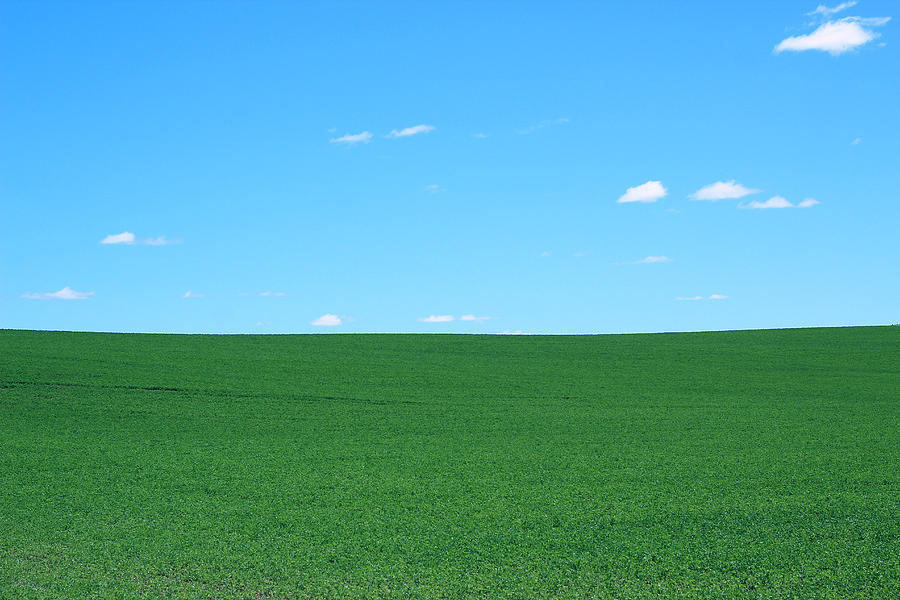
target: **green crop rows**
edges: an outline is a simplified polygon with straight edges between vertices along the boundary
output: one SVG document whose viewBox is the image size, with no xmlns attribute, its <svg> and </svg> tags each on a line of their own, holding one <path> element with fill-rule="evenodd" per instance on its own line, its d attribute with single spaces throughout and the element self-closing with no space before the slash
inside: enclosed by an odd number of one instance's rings
<svg viewBox="0 0 900 600">
<path fill-rule="evenodd" d="M 0 598 L 23 598 L 900 598 L 900 327 L 855 328 L 611 336 L 462 336 L 438 335 L 208 336 L 140 335 L 0 331 Z"/>
</svg>

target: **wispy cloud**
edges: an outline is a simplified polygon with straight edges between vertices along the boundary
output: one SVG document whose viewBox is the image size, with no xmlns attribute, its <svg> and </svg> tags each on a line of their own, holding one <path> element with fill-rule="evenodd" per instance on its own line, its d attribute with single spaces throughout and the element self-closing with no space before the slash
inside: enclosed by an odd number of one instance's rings
<svg viewBox="0 0 900 600">
<path fill-rule="evenodd" d="M 734 180 L 728 181 L 720 181 L 704 186 L 689 196 L 694 200 L 715 201 L 723 199 L 738 199 L 748 195 L 760 192 L 762 190 L 745 187 Z"/>
<path fill-rule="evenodd" d="M 343 324 L 343 320 L 340 316 L 333 314 L 325 314 L 310 322 L 311 325 L 316 326 L 338 326 Z"/>
<path fill-rule="evenodd" d="M 264 292 L 259 292 L 259 296 L 267 297 L 271 296 L 272 297 L 284 297 L 287 295 L 283 292 L 279 292 L 263 291 Z"/>
<path fill-rule="evenodd" d="M 627 188 L 626 193 L 621 196 L 617 201 L 619 203 L 627 203 L 636 202 L 647 203 L 654 202 L 667 195 L 667 190 L 660 181 L 647 181 L 646 183 L 633 187 Z"/>
<path fill-rule="evenodd" d="M 190 290 L 189 290 L 183 294 L 182 298 L 188 299 L 191 298 L 201 298 L 205 297 L 205 294 L 204 294 Z"/>
<path fill-rule="evenodd" d="M 526 333 L 521 330 L 517 330 L 513 331 L 506 331 L 498 332 L 494 335 L 531 335 L 530 333 Z"/>
<path fill-rule="evenodd" d="M 539 256 L 542 257 L 547 257 L 551 256 L 551 252 L 546 250 L 544 251 L 542 251 Z"/>
<path fill-rule="evenodd" d="M 102 244 L 134 244 L 135 240 L 135 234 L 131 232 L 126 231 L 121 233 L 109 235 L 104 238 L 99 242 Z"/>
<path fill-rule="evenodd" d="M 834 7 L 829 7 L 822 5 L 817 6 L 817 8 L 806 15 L 811 16 L 818 15 L 829 16 L 852 7 L 858 4 L 857 0 L 856 1 L 844 2 Z"/>
<path fill-rule="evenodd" d="M 784 197 L 776 195 L 765 201 L 755 201 L 739 204 L 739 208 L 746 209 L 773 209 L 796 208 L 809 208 L 819 204 L 817 200 L 810 198 L 805 199 L 797 204 L 793 204 Z"/>
<path fill-rule="evenodd" d="M 450 315 L 431 315 L 427 317 L 423 317 L 418 319 L 420 322 L 431 323 L 441 323 L 454 321 L 454 316 Z"/>
<path fill-rule="evenodd" d="M 639 260 L 623 262 L 616 264 L 649 264 L 666 263 L 673 262 L 674 259 L 670 258 L 666 256 L 653 256 L 651 255 Z"/>
<path fill-rule="evenodd" d="M 559 118 L 555 119 L 544 120 L 534 125 L 524 128 L 516 130 L 516 133 L 520 135 L 526 135 L 547 127 L 555 125 L 564 124 L 569 122 L 569 118 Z"/>
<path fill-rule="evenodd" d="M 857 145 L 861 143 L 862 139 L 861 137 L 856 137 L 851 143 L 851 145 Z"/>
<path fill-rule="evenodd" d="M 405 128 L 398 130 L 393 130 L 384 137 L 391 138 L 396 138 L 407 137 L 415 135 L 428 133 L 436 129 L 433 125 L 420 124 L 415 126 Z"/>
<path fill-rule="evenodd" d="M 369 143 L 373 137 L 373 134 L 368 131 L 364 131 L 357 134 L 346 134 L 340 137 L 331 139 L 329 143 L 342 144 L 350 146 L 362 143 Z"/>
<path fill-rule="evenodd" d="M 488 316 L 478 316 L 470 314 L 460 316 L 460 320 L 464 321 L 483 322 L 491 319 L 494 317 Z"/>
<path fill-rule="evenodd" d="M 181 243 L 180 239 L 175 240 L 166 238 L 165 236 L 161 236 L 154 238 L 149 238 L 138 240 L 134 233 L 126 231 L 121 233 L 109 235 L 102 239 L 100 243 L 106 245 L 133 245 L 138 244 L 156 246 L 167 245 Z"/>
<path fill-rule="evenodd" d="M 55 292 L 37 293 L 33 292 L 22 294 L 21 297 L 26 299 L 43 300 L 85 300 L 96 294 L 92 291 L 88 292 L 82 292 L 74 290 L 68 286 L 66 286 L 60 290 Z"/>
<path fill-rule="evenodd" d="M 721 294 L 712 294 L 709 298 L 709 299 L 714 300 L 723 300 L 728 298 L 729 296 Z"/>
<path fill-rule="evenodd" d="M 774 52 L 818 50 L 823 51 L 835 56 L 859 47 L 878 38 L 880 34 L 869 28 L 885 25 L 891 17 L 862 18 L 857 16 L 852 16 L 833 21 L 829 21 L 822 24 L 809 34 L 789 37 L 783 40 L 775 47 Z"/>
<path fill-rule="evenodd" d="M 485 139 L 489 137 L 489 134 L 479 132 L 472 135 L 473 138 L 478 139 Z"/>
<path fill-rule="evenodd" d="M 139 242 L 145 245 L 157 246 L 177 244 L 181 243 L 181 239 L 169 239 L 164 236 L 160 236 L 155 238 L 148 238 Z"/>
</svg>

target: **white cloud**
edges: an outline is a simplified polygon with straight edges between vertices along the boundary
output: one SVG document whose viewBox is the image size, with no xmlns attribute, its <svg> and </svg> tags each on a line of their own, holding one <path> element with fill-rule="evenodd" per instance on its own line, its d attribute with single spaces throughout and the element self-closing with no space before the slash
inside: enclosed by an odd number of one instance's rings
<svg viewBox="0 0 900 600">
<path fill-rule="evenodd" d="M 764 202 L 757 201 L 741 204 L 739 204 L 739 208 L 746 209 L 773 209 L 796 208 L 808 208 L 820 204 L 816 199 L 808 198 L 795 205 L 782 196 L 777 195 Z"/>
<path fill-rule="evenodd" d="M 548 257 L 552 254 L 550 253 L 552 252 L 544 250 L 546 251 L 542 251 L 539 256 L 542 257 Z"/>
<path fill-rule="evenodd" d="M 774 50 L 777 54 L 783 51 L 797 51 L 818 50 L 830 53 L 835 56 L 863 45 L 881 36 L 867 27 L 874 27 L 883 25 L 889 21 L 890 17 L 865 18 L 855 17 L 846 17 L 840 20 L 826 22 L 811 33 L 787 38 L 779 43 Z"/>
<path fill-rule="evenodd" d="M 666 256 L 647 256 L 646 258 L 619 264 L 647 264 L 664 263 L 673 262 L 673 259 Z"/>
<path fill-rule="evenodd" d="M 206 296 L 203 294 L 189 290 L 181 297 L 184 298 L 202 298 Z"/>
<path fill-rule="evenodd" d="M 127 231 L 118 234 L 108 235 L 99 243 L 107 245 L 113 245 L 117 244 L 124 245 L 131 245 L 138 244 L 156 246 L 175 244 L 179 244 L 181 240 L 174 240 L 168 239 L 164 236 L 137 240 L 135 234 Z"/>
<path fill-rule="evenodd" d="M 68 286 L 63 287 L 60 291 L 44 293 L 28 293 L 22 294 L 21 298 L 40 300 L 82 300 L 87 299 L 95 294 L 95 292 L 81 292 L 74 290 Z"/>
<path fill-rule="evenodd" d="M 176 244 L 181 243 L 181 240 L 174 240 L 168 239 L 164 236 L 160 236 L 155 238 L 148 238 L 139 242 L 146 245 L 156 246 Z"/>
<path fill-rule="evenodd" d="M 723 199 L 736 199 L 762 191 L 758 189 L 748 188 L 738 183 L 734 180 L 728 181 L 719 181 L 705 186 L 689 196 L 695 200 L 715 201 Z"/>
<path fill-rule="evenodd" d="M 645 183 L 634 187 L 627 188 L 626 193 L 617 200 L 618 203 L 642 202 L 645 203 L 654 202 L 667 195 L 667 189 L 662 185 L 660 181 L 649 181 Z"/>
<path fill-rule="evenodd" d="M 781 196 L 776 195 L 764 202 L 758 201 L 754 201 L 739 205 L 740 208 L 753 209 L 764 209 L 787 208 L 793 207 L 793 204 Z"/>
<path fill-rule="evenodd" d="M 455 319 L 452 315 L 430 315 L 430 316 L 418 319 L 420 322 L 433 323 L 451 322 Z"/>
<path fill-rule="evenodd" d="M 857 145 L 861 143 L 862 139 L 861 137 L 856 137 L 851 143 L 851 145 Z"/>
<path fill-rule="evenodd" d="M 104 244 L 134 244 L 135 240 L 135 234 L 126 231 L 118 234 L 108 235 L 99 243 Z"/>
<path fill-rule="evenodd" d="M 522 129 L 516 130 L 516 133 L 520 135 L 526 135 L 549 126 L 568 123 L 570 119 L 566 118 L 558 118 L 556 119 L 550 119 L 542 121 L 536 124 Z"/>
<path fill-rule="evenodd" d="M 466 321 L 483 322 L 491 319 L 494 317 L 486 316 L 478 316 L 470 314 L 466 315 L 462 315 L 459 320 Z"/>
<path fill-rule="evenodd" d="M 343 136 L 336 138 L 330 140 L 330 143 L 344 144 L 350 146 L 360 143 L 369 143 L 374 135 L 366 130 L 358 134 L 346 134 Z"/>
<path fill-rule="evenodd" d="M 257 294 L 260 296 L 266 297 L 270 296 L 275 297 L 283 297 L 287 295 L 283 292 L 278 292 L 264 291 Z"/>
<path fill-rule="evenodd" d="M 808 16 L 821 15 L 829 16 L 836 13 L 855 6 L 859 2 L 855 1 L 850 1 L 848 2 L 844 2 L 832 8 L 820 4 L 814 11 L 807 13 Z"/>
<path fill-rule="evenodd" d="M 526 333 L 525 333 L 521 330 L 516 330 L 514 331 L 506 331 L 498 332 L 494 335 L 530 335 L 532 334 Z"/>
<path fill-rule="evenodd" d="M 414 135 L 428 133 L 435 130 L 435 126 L 422 124 L 398 130 L 393 130 L 385 137 L 390 138 L 396 138 L 412 136 Z"/>
<path fill-rule="evenodd" d="M 489 135 L 484 133 L 474 133 L 472 137 L 476 139 L 485 139 L 489 137 Z"/>
<path fill-rule="evenodd" d="M 589 253 L 583 251 L 579 251 L 574 253 L 573 252 L 573 257 L 580 258 L 585 256 Z"/>
<path fill-rule="evenodd" d="M 707 298 L 700 296 L 695 296 L 691 297 L 676 297 L 675 300 L 680 301 L 697 301 L 706 300 Z M 708 297 L 709 300 L 720 300 L 727 299 L 728 296 L 720 294 L 713 294 Z"/>
<path fill-rule="evenodd" d="M 337 326 L 343 324 L 342 318 L 337 315 L 333 314 L 324 314 L 311 322 L 310 324 L 314 326 Z"/>
</svg>

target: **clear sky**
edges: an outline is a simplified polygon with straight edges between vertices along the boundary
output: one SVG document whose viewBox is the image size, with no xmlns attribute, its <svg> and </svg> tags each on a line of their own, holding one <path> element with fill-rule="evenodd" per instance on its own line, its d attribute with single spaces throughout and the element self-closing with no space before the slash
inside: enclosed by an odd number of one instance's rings
<svg viewBox="0 0 900 600">
<path fill-rule="evenodd" d="M 595 333 L 900 323 L 900 41 L 896 1 L 862 0 L 818 7 L 814 2 L 471 2 L 346 3 L 254 2 L 2 2 L 0 18 L 0 328 L 162 332 L 456 332 Z"/>
</svg>

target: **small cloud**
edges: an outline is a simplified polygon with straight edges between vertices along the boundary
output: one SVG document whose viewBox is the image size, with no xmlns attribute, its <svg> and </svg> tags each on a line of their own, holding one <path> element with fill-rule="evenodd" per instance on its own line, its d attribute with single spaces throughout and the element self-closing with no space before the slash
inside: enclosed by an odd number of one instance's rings
<svg viewBox="0 0 900 600">
<path fill-rule="evenodd" d="M 673 262 L 673 259 L 666 256 L 648 256 L 644 258 L 634 261 L 627 262 L 618 264 L 649 264 L 664 263 Z"/>
<path fill-rule="evenodd" d="M 848 1 L 840 4 L 832 8 L 827 7 L 823 5 L 819 5 L 816 9 L 808 13 L 807 16 L 811 16 L 820 15 L 829 16 L 857 5 L 858 1 Z"/>
<path fill-rule="evenodd" d="M 521 330 L 516 330 L 514 331 L 506 331 L 498 332 L 494 335 L 530 335 L 532 334 L 526 333 L 525 333 Z"/>
<path fill-rule="evenodd" d="M 120 233 L 106 236 L 100 243 L 103 244 L 134 244 L 135 240 L 135 235 L 128 231 Z"/>
<path fill-rule="evenodd" d="M 168 239 L 164 236 L 160 236 L 155 238 L 148 238 L 139 242 L 145 245 L 157 246 L 177 244 L 181 243 L 181 239 Z"/>
<path fill-rule="evenodd" d="M 617 200 L 618 203 L 640 202 L 645 203 L 655 202 L 667 194 L 667 189 L 662 185 L 660 181 L 649 181 L 645 183 L 631 188 L 627 188 L 626 193 Z"/>
<path fill-rule="evenodd" d="M 266 297 L 283 297 L 287 295 L 283 292 L 279 292 L 263 291 L 258 294 L 259 296 Z"/>
<path fill-rule="evenodd" d="M 435 194 L 440 193 L 446 190 L 438 184 L 430 184 L 425 186 L 424 186 L 423 190 L 429 194 Z"/>
<path fill-rule="evenodd" d="M 825 22 L 814 31 L 808 34 L 789 37 L 782 41 L 775 47 L 774 52 L 818 50 L 823 51 L 835 56 L 856 48 L 878 38 L 881 35 L 868 28 L 885 25 L 891 17 L 864 18 L 858 17 L 846 17 L 840 20 Z"/>
<path fill-rule="evenodd" d="M 569 122 L 569 118 L 559 118 L 555 119 L 550 119 L 542 121 L 539 123 L 522 129 L 516 130 L 516 133 L 520 135 L 526 135 L 547 127 L 560 124 L 564 124 Z"/>
<path fill-rule="evenodd" d="M 132 245 L 136 244 L 156 246 L 175 244 L 181 243 L 181 239 L 173 240 L 168 239 L 164 236 L 137 240 L 135 234 L 126 231 L 119 234 L 107 235 L 100 243 L 107 245 Z"/>
<path fill-rule="evenodd" d="M 435 130 L 435 126 L 422 124 L 398 130 L 393 130 L 384 137 L 391 138 L 396 138 L 407 137 L 415 135 L 428 133 Z"/>
<path fill-rule="evenodd" d="M 581 251 L 573 253 L 573 257 L 579 258 L 582 257 L 586 256 L 588 253 L 583 251 Z"/>
<path fill-rule="evenodd" d="M 374 135 L 366 130 L 358 134 L 346 134 L 343 136 L 336 138 L 330 140 L 330 143 L 343 144 L 350 146 L 360 143 L 369 143 Z"/>
<path fill-rule="evenodd" d="M 812 198 L 808 198 L 795 205 L 783 197 L 777 195 L 764 202 L 757 201 L 741 204 L 739 204 L 739 208 L 746 209 L 773 209 L 796 208 L 809 208 L 820 203 Z"/>
<path fill-rule="evenodd" d="M 24 293 L 21 297 L 26 299 L 43 300 L 82 300 L 87 299 L 95 294 L 95 292 L 81 292 L 74 290 L 68 286 L 63 287 L 60 291 L 44 293 Z"/>
<path fill-rule="evenodd" d="M 722 300 L 727 299 L 730 297 L 729 296 L 721 294 L 713 294 L 708 298 L 711 300 Z"/>
<path fill-rule="evenodd" d="M 483 322 L 491 319 L 494 317 L 486 316 L 478 316 L 470 314 L 466 315 L 462 315 L 459 320 L 466 321 Z"/>
<path fill-rule="evenodd" d="M 542 251 L 539 256 L 542 257 L 548 257 L 552 254 L 550 253 L 552 252 L 544 250 L 546 251 Z"/>
<path fill-rule="evenodd" d="M 861 143 L 862 139 L 861 137 L 856 137 L 851 143 L 851 145 L 857 145 Z"/>
<path fill-rule="evenodd" d="M 270 321 L 258 321 L 255 323 L 255 327 L 265 327 L 270 325 L 273 323 Z"/>
<path fill-rule="evenodd" d="M 740 208 L 753 209 L 769 209 L 792 208 L 794 205 L 783 197 L 777 195 L 764 202 L 758 201 L 754 201 L 744 204 L 739 205 Z"/>
<path fill-rule="evenodd" d="M 489 137 L 489 135 L 485 133 L 476 133 L 472 135 L 473 138 L 478 139 L 485 139 Z"/>
<path fill-rule="evenodd" d="M 692 297 L 676 297 L 675 300 L 680 301 L 693 301 L 704 300 L 704 296 L 694 296 Z"/>
<path fill-rule="evenodd" d="M 343 322 L 342 318 L 337 315 L 333 314 L 325 314 L 309 323 L 314 326 L 338 326 L 344 323 Z"/>
<path fill-rule="evenodd" d="M 206 296 L 203 294 L 189 290 L 181 297 L 184 298 L 202 298 Z"/>
<path fill-rule="evenodd" d="M 417 319 L 421 322 L 430 323 L 439 323 L 455 321 L 453 315 L 429 315 L 431 316 Z"/>
<path fill-rule="evenodd" d="M 695 200 L 715 201 L 723 199 L 738 199 L 748 195 L 760 192 L 762 190 L 756 189 L 748 188 L 738 183 L 734 180 L 728 181 L 719 181 L 705 186 L 689 196 Z"/>
</svg>

